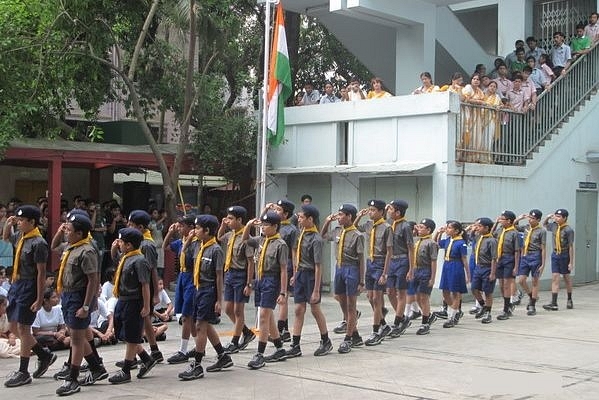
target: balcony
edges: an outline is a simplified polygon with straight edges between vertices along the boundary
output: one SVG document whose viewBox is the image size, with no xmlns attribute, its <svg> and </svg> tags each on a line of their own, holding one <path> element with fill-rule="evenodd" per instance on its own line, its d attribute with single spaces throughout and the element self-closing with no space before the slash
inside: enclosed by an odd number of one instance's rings
<svg viewBox="0 0 599 400">
<path fill-rule="evenodd" d="M 390 98 L 288 108 L 285 109 L 286 130 L 284 144 L 271 150 L 269 160 L 269 174 L 339 173 L 413 173 L 431 168 L 434 164 L 446 162 L 454 156 L 454 143 L 460 106 L 459 97 L 451 93 L 438 93 L 426 95 L 394 97 Z"/>
</svg>

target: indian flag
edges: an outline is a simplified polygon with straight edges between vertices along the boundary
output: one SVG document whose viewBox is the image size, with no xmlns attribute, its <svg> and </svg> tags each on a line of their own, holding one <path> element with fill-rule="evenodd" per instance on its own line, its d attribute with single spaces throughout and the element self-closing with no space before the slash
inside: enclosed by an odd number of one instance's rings
<svg viewBox="0 0 599 400">
<path fill-rule="evenodd" d="M 273 39 L 270 57 L 268 87 L 267 110 L 267 122 L 268 138 L 271 145 L 276 146 L 282 142 L 284 135 L 284 106 L 292 91 L 291 82 L 291 74 L 285 30 L 282 4 L 279 2 L 276 9 L 275 25 L 273 31 Z"/>
</svg>

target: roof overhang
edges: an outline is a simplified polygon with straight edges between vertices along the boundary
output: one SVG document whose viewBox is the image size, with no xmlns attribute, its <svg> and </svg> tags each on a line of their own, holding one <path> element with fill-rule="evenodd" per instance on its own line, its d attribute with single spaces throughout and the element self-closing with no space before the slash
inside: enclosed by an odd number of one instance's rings
<svg viewBox="0 0 599 400">
<path fill-rule="evenodd" d="M 355 173 L 366 174 L 376 174 L 397 175 L 417 173 L 422 174 L 432 174 L 434 169 L 435 162 L 402 162 L 398 163 L 390 164 L 368 165 L 352 166 L 343 165 L 316 167 L 284 168 L 272 169 L 267 172 L 270 174 L 330 174 L 336 173 L 341 174 Z"/>
</svg>

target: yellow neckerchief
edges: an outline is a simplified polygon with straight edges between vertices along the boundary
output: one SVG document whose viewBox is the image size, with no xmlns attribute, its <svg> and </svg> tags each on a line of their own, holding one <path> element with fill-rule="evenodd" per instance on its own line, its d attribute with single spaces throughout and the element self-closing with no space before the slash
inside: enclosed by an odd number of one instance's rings
<svg viewBox="0 0 599 400">
<path fill-rule="evenodd" d="M 184 250 L 185 246 L 185 244 L 189 239 L 185 240 L 183 240 L 181 250 L 179 257 L 179 261 L 180 269 L 181 272 L 187 272 L 186 261 L 186 251 Z M 199 240 L 196 236 L 193 236 L 190 244 Z"/>
<path fill-rule="evenodd" d="M 392 231 L 395 232 L 395 227 L 396 229 L 397 224 L 406 220 L 405 217 L 403 217 L 399 219 L 393 221 L 392 226 Z"/>
<path fill-rule="evenodd" d="M 498 259 L 502 257 L 504 240 L 505 233 L 509 231 L 515 230 L 514 226 L 513 225 L 511 226 L 503 229 L 499 237 L 498 244 L 497 257 Z"/>
<path fill-rule="evenodd" d="M 416 264 L 419 248 L 420 246 L 422 241 L 428 239 L 429 239 L 433 236 L 429 235 L 425 235 L 418 238 L 418 240 L 415 245 L 414 248 L 414 256 L 413 261 L 414 265 L 418 265 Z"/>
<path fill-rule="evenodd" d="M 265 261 L 267 248 L 270 242 L 281 238 L 281 236 L 278 232 L 274 235 L 266 237 L 261 250 L 259 259 L 258 264 L 258 279 L 262 278 L 264 263 Z"/>
<path fill-rule="evenodd" d="M 127 258 L 137 255 L 142 255 L 142 253 L 140 249 L 136 249 L 127 253 L 122 256 L 117 268 L 117 270 L 115 274 L 115 281 L 113 289 L 113 293 L 114 297 L 118 298 L 119 296 L 119 285 L 123 267 Z"/>
<path fill-rule="evenodd" d="M 64 270 L 66 266 L 69 255 L 72 250 L 83 245 L 88 244 L 91 242 L 89 237 L 87 237 L 69 246 L 64 253 L 60 264 L 58 276 L 57 281 L 57 293 L 60 294 L 62 293 L 63 285 L 62 279 Z"/>
<path fill-rule="evenodd" d="M 337 257 L 338 265 L 340 266 L 342 265 L 343 251 L 344 243 L 346 232 L 358 229 L 353 225 L 351 225 L 348 227 L 343 229 L 342 234 L 341 232 L 340 239 L 338 244 L 337 253 Z"/>
<path fill-rule="evenodd" d="M 478 238 L 475 248 L 475 264 L 478 264 L 479 262 L 479 251 L 481 246 L 484 239 L 484 238 L 488 238 L 492 237 L 492 234 L 490 233 L 482 235 Z"/>
<path fill-rule="evenodd" d="M 561 225 L 558 224 L 558 226 L 556 230 L 555 239 L 555 253 L 557 254 L 561 254 L 562 250 L 561 243 L 561 229 L 566 227 L 569 226 L 565 223 Z"/>
<path fill-rule="evenodd" d="M 450 240 L 445 252 L 445 255 L 444 260 L 449 261 L 450 259 L 450 255 L 451 249 L 453 245 L 454 239 L 454 237 L 450 237 Z"/>
<path fill-rule="evenodd" d="M 370 235 L 370 240 L 369 255 L 371 260 L 374 260 L 375 240 L 376 227 L 381 224 L 385 222 L 385 221 L 382 217 L 375 222 L 374 222 Z"/>
<path fill-rule="evenodd" d="M 11 278 L 11 283 L 13 283 L 18 279 L 19 275 L 20 257 L 24 241 L 30 238 L 38 237 L 42 236 L 40 231 L 38 227 L 37 227 L 26 233 L 22 235 L 17 245 L 14 257 L 13 266 L 13 270 Z"/>
<path fill-rule="evenodd" d="M 290 225 L 291 223 L 290 219 L 285 219 L 287 220 L 281 221 L 281 225 Z"/>
<path fill-rule="evenodd" d="M 200 276 L 202 259 L 204 251 L 208 248 L 215 244 L 216 244 L 216 239 L 217 238 L 213 237 L 205 243 L 203 242 L 199 251 L 196 258 L 194 266 L 194 284 L 197 289 L 200 285 Z"/>
<path fill-rule="evenodd" d="M 296 261 L 297 259 L 296 265 L 299 267 L 300 262 L 301 258 L 301 247 L 303 238 L 305 233 L 318 233 L 318 229 L 314 226 L 310 228 L 303 228 L 300 234 L 298 241 L 296 255 Z"/>
<path fill-rule="evenodd" d="M 143 238 L 146 240 L 150 240 L 148 241 L 154 242 L 154 240 L 149 229 L 145 229 L 141 232 L 143 233 Z"/>
<path fill-rule="evenodd" d="M 235 231 L 233 231 L 228 243 L 227 252 L 225 262 L 224 270 L 226 273 L 229 269 L 232 263 L 234 246 L 235 241 L 236 237 L 242 233 L 243 233 L 244 229 L 245 228 L 240 228 L 239 230 Z"/>
<path fill-rule="evenodd" d="M 539 228 L 539 225 L 538 225 L 534 227 L 531 227 L 527 233 L 524 244 L 523 255 L 525 255 L 528 253 L 528 249 L 532 235 L 534 230 Z"/>
</svg>

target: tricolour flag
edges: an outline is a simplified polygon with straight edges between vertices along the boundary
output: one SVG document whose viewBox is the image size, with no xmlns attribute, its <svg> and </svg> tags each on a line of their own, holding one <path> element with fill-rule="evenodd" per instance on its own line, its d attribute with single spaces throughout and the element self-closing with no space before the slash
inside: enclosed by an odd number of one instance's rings
<svg viewBox="0 0 599 400">
<path fill-rule="evenodd" d="M 275 23 L 273 31 L 273 39 L 270 57 L 268 87 L 267 110 L 267 122 L 268 138 L 271 145 L 276 146 L 282 142 L 284 135 L 285 124 L 284 123 L 284 106 L 292 91 L 291 82 L 291 74 L 285 30 L 282 4 L 279 2 L 276 9 Z"/>
</svg>

